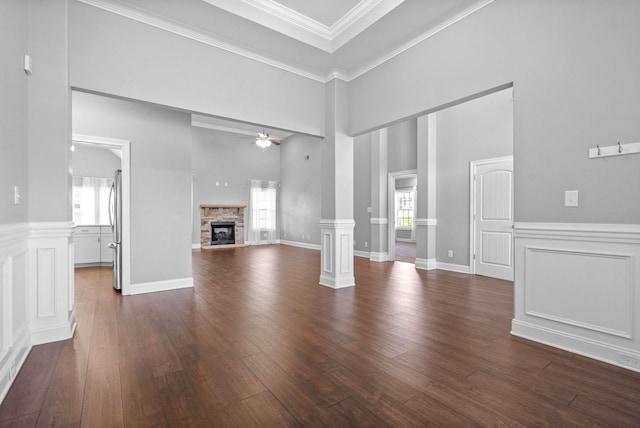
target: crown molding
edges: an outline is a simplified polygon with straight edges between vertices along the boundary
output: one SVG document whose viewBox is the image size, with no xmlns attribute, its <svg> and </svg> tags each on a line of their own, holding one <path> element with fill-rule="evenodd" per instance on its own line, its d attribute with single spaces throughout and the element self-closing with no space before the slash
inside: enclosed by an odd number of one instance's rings
<svg viewBox="0 0 640 428">
<path fill-rule="evenodd" d="M 380 0 L 376 1 L 362 1 L 333 25 L 330 30 L 332 34 L 332 53 L 346 44 L 370 26 L 401 4 L 405 0 L 387 0 L 383 1 Z"/>
<path fill-rule="evenodd" d="M 217 7 L 315 47 L 329 53 L 334 52 L 403 2 L 405 0 L 361 0 L 358 4 L 332 25 L 328 26 L 312 19 L 275 1 L 261 0 L 203 0 L 206 2 Z"/>
<path fill-rule="evenodd" d="M 326 77 L 285 63 L 247 50 L 227 42 L 222 41 L 212 36 L 208 35 L 182 24 L 178 24 L 161 17 L 155 16 L 146 11 L 141 11 L 103 0 L 76 0 L 78 1 L 115 14 L 188 38 L 256 61 L 323 83 L 327 82 Z"/>
<path fill-rule="evenodd" d="M 440 24 L 419 35 L 395 49 L 382 56 L 355 70 L 349 76 L 349 81 L 353 80 L 390 60 L 420 43 L 437 34 L 477 11 L 492 3 L 495 0 L 481 0 L 447 20 Z"/>
<path fill-rule="evenodd" d="M 350 72 L 336 69 L 325 75 L 307 70 L 255 53 L 201 32 L 183 24 L 179 24 L 158 16 L 153 15 L 148 12 L 112 3 L 107 0 L 75 0 L 77 1 L 178 35 L 236 54 L 321 83 L 327 83 L 334 79 L 338 79 L 349 82 L 363 75 L 397 56 L 423 41 L 435 35 L 493 2 L 495 0 L 481 0 L 448 20 L 405 43 L 397 48 Z M 250 0 L 202 0 L 214 5 L 218 2 L 224 3 L 229 2 L 240 4 Z M 354 10 L 364 3 L 362 1 Z"/>
</svg>

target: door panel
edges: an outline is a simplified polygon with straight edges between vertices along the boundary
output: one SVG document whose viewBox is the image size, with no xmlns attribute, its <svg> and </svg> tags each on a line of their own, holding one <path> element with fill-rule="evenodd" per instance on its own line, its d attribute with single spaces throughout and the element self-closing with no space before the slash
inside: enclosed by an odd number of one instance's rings
<svg viewBox="0 0 640 428">
<path fill-rule="evenodd" d="M 513 160 L 503 160 L 495 162 L 476 165 L 474 185 L 475 189 L 474 226 L 475 231 L 474 268 L 476 274 L 509 280 L 513 280 Z"/>
</svg>

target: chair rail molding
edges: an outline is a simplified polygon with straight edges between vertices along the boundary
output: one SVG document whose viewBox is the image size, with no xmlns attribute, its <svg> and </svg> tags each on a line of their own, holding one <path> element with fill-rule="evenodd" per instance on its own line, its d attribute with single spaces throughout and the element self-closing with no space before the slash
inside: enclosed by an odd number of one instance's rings
<svg viewBox="0 0 640 428">
<path fill-rule="evenodd" d="M 514 229 L 516 274 L 514 285 L 515 315 L 512 325 L 512 334 L 550 345 L 633 370 L 640 371 L 640 256 L 640 224 L 521 223 L 515 222 Z"/>
</svg>

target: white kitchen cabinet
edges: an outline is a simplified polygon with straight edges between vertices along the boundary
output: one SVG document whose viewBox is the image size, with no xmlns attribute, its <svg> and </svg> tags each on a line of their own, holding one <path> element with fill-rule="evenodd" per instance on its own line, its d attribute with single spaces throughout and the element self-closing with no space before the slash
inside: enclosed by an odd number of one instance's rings
<svg viewBox="0 0 640 428">
<path fill-rule="evenodd" d="M 75 229 L 74 238 L 75 264 L 111 264 L 113 261 L 114 250 L 108 247 L 109 243 L 113 242 L 113 234 L 110 226 L 79 226 Z"/>
<path fill-rule="evenodd" d="M 74 233 L 74 256 L 76 264 L 91 263 L 99 263 L 101 258 L 100 251 L 100 226 L 78 226 Z"/>
</svg>

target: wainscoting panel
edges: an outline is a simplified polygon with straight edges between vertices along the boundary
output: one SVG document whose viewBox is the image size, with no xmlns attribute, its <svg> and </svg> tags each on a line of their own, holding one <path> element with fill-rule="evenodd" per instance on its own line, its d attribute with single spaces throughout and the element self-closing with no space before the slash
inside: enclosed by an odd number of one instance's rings
<svg viewBox="0 0 640 428">
<path fill-rule="evenodd" d="M 27 281 L 27 262 L 29 229 L 27 224 L 0 225 L 0 402 L 3 400 L 31 348 L 30 332 L 28 326 Z"/>
<path fill-rule="evenodd" d="M 571 224 L 515 223 L 515 255 L 516 271 L 514 287 L 515 301 L 515 317 L 512 324 L 512 334 L 524 337 L 634 370 L 640 371 L 640 225 Z"/>
<path fill-rule="evenodd" d="M 353 273 L 353 265 L 352 240 L 349 239 L 349 233 L 342 233 L 339 235 L 340 241 L 340 268 L 339 270 L 340 274 L 346 274 Z"/>
<path fill-rule="evenodd" d="M 527 314 L 626 338 L 632 339 L 632 304 L 631 255 L 608 254 L 527 247 L 525 258 L 525 309 Z M 599 307 L 604 307 L 608 310 L 594 310 Z"/>
<path fill-rule="evenodd" d="M 343 219 L 320 220 L 321 238 L 321 272 L 319 282 L 322 285 L 333 288 L 337 288 L 350 287 L 355 285 L 355 281 L 353 263 L 354 252 L 353 247 L 353 230 L 355 223 L 353 220 Z"/>
<path fill-rule="evenodd" d="M 73 228 L 73 224 L 69 222 L 57 222 L 53 223 L 30 223 L 29 252 L 29 270 L 31 274 L 29 278 L 29 296 L 31 340 L 33 344 L 38 344 L 71 338 L 75 328 L 75 313 L 72 305 L 73 282 L 71 264 L 73 259 L 70 253 L 71 236 Z"/>
<path fill-rule="evenodd" d="M 55 277 L 55 248 L 36 248 L 36 263 L 37 271 L 35 280 L 36 284 L 37 308 L 37 318 L 43 318 L 50 317 L 55 315 L 55 288 L 56 284 Z"/>
<path fill-rule="evenodd" d="M 321 251 L 323 252 L 323 272 L 327 274 L 333 274 L 333 245 L 332 241 L 333 233 L 322 232 L 322 247 Z"/>
</svg>

